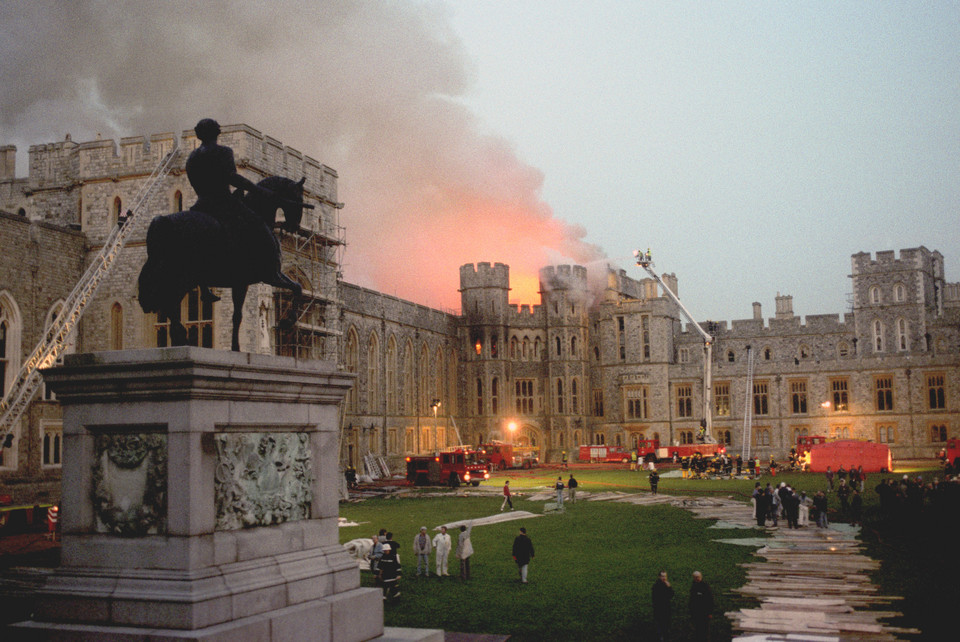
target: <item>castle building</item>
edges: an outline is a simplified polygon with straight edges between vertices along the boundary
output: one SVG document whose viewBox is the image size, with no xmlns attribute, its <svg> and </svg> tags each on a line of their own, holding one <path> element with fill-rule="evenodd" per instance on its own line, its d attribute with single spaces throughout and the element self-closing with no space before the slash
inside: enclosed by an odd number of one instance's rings
<svg viewBox="0 0 960 642">
<path fill-rule="evenodd" d="M 255 182 L 272 174 L 305 181 L 303 198 L 312 205 L 295 233 L 279 231 L 285 272 L 305 288 L 299 299 L 264 284 L 252 286 L 244 303 L 240 349 L 303 359 L 333 359 L 357 377 L 342 412 L 341 462 L 359 467 L 367 455 L 382 456 L 396 470 L 408 454 L 499 439 L 535 446 L 551 461 L 587 442 L 631 447 L 639 438 L 658 438 L 663 445 L 693 443 L 701 422 L 705 360 L 702 336 L 684 323 L 679 309 L 653 279 L 632 279 L 622 270 L 607 270 L 598 282 L 582 265 L 546 267 L 540 271 L 540 305 L 510 305 L 509 266 L 499 263 L 466 264 L 460 268 L 461 314 L 437 310 L 344 282 L 340 272 L 344 247 L 335 170 L 246 125 L 223 126 L 220 142 L 234 149 L 239 171 Z M 711 435 L 734 451 L 781 458 L 801 434 L 888 442 L 896 459 L 933 456 L 948 438 L 960 435 L 960 285 L 945 282 L 942 254 L 921 247 L 852 256 L 853 309 L 844 315 L 795 316 L 790 295 L 777 296 L 774 317 L 765 319 L 757 302 L 751 319 L 702 324 L 712 341 Z M 146 257 L 145 231 L 153 216 L 189 208 L 195 197 L 183 170 L 187 153 L 198 144 L 192 131 L 79 143 L 70 140 L 30 147 L 28 177 L 15 177 L 15 147 L 0 146 L 0 392 L 9 391 L 24 360 L 54 320 L 89 264 L 164 157 L 179 144 L 182 150 L 174 167 L 128 225 L 134 226 L 122 253 L 86 309 L 66 350 L 81 352 L 167 346 L 167 323 L 139 310 L 136 281 Z M 13 444 L 0 452 L 0 493 L 22 503 L 59 500 L 62 431 L 60 408 L 52 394 L 42 389 L 13 429 Z M 220 291 L 223 300 L 209 304 L 194 291 L 183 301 L 182 314 L 193 345 L 229 350 L 233 311 L 229 291 Z M 677 293 L 677 276 L 666 274 L 663 282 Z"/>
</svg>

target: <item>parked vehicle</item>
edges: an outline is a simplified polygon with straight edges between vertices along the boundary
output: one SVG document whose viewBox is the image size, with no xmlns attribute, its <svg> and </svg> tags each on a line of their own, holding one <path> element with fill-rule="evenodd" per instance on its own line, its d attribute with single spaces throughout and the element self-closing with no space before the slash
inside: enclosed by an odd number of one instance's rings
<svg viewBox="0 0 960 642">
<path fill-rule="evenodd" d="M 489 466 L 480 460 L 476 451 L 459 448 L 441 452 L 434 455 L 408 456 L 406 460 L 407 465 L 406 480 L 418 485 L 442 484 L 457 487 L 462 483 L 478 486 L 482 480 L 489 479 Z"/>
<path fill-rule="evenodd" d="M 491 470 L 503 470 L 509 468 L 520 468 L 529 469 L 539 464 L 539 449 L 535 446 L 524 446 L 498 441 L 480 444 L 478 448 L 479 459 L 487 463 Z"/>
<path fill-rule="evenodd" d="M 956 438 L 952 438 L 947 440 L 945 448 L 941 449 L 939 456 L 942 461 L 951 463 L 954 469 L 960 468 L 960 439 Z"/>
</svg>

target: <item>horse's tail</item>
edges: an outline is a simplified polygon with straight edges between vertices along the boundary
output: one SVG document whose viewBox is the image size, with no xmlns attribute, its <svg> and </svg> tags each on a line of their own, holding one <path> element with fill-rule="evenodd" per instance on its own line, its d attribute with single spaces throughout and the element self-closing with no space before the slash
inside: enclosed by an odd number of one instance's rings
<svg viewBox="0 0 960 642">
<path fill-rule="evenodd" d="M 168 262 L 164 261 L 164 257 L 170 256 L 171 251 L 175 250 L 175 232 L 170 220 L 164 216 L 157 216 L 151 223 L 148 229 L 146 241 L 148 259 L 141 270 L 138 280 L 138 300 L 144 312 L 157 312 L 161 310 L 161 306 L 170 299 L 173 275 L 169 273 Z"/>
</svg>

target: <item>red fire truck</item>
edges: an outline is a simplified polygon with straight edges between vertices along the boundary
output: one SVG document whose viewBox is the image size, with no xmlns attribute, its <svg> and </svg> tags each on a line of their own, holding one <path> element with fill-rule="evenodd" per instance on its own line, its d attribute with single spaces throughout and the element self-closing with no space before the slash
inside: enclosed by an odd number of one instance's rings
<svg viewBox="0 0 960 642">
<path fill-rule="evenodd" d="M 827 442 L 827 436 L 810 436 L 804 435 L 797 438 L 797 447 L 796 445 L 797 454 L 802 458 L 810 449 L 813 445 L 825 443 Z"/>
<path fill-rule="evenodd" d="M 661 447 L 656 450 L 658 460 L 668 459 L 672 459 L 675 455 L 679 458 L 691 457 L 697 453 L 699 453 L 705 457 L 711 457 L 719 453 L 721 454 L 726 452 L 726 448 L 723 444 L 702 442 Z"/>
<path fill-rule="evenodd" d="M 418 485 L 441 484 L 457 487 L 462 483 L 478 486 L 482 480 L 489 479 L 489 469 L 487 465 L 479 460 L 475 451 L 458 448 L 441 452 L 434 455 L 410 456 L 406 458 L 407 467 L 406 480 Z"/>
<path fill-rule="evenodd" d="M 588 461 L 594 463 L 626 463 L 630 461 L 630 451 L 618 446 L 596 445 L 581 445 L 579 452 L 579 461 L 583 462 Z"/>
<path fill-rule="evenodd" d="M 698 452 L 705 456 L 711 456 L 717 453 L 725 453 L 725 448 L 722 444 L 712 443 L 700 443 L 669 446 L 660 446 L 658 439 L 644 439 L 637 442 L 638 462 L 647 463 L 673 458 L 675 454 L 680 458 L 691 456 Z M 628 463 L 631 459 L 631 451 L 622 447 L 601 445 L 582 445 L 580 449 L 579 460 L 584 461 L 610 463 Z"/>
<path fill-rule="evenodd" d="M 529 469 L 539 464 L 539 455 L 538 448 L 534 446 L 523 446 L 497 441 L 493 441 L 488 443 L 480 444 L 478 452 L 479 458 L 490 466 L 490 470 L 503 470 L 507 468 L 520 468 Z"/>
<path fill-rule="evenodd" d="M 939 456 L 940 459 L 945 462 L 950 462 L 954 468 L 960 467 L 960 439 L 956 438 L 952 438 L 947 440 L 945 448 L 941 449 Z"/>
</svg>

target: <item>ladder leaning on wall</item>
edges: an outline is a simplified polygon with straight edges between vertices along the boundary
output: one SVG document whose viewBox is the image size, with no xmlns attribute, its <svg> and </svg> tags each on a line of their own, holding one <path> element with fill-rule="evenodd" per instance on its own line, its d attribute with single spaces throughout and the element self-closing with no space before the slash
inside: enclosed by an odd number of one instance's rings
<svg viewBox="0 0 960 642">
<path fill-rule="evenodd" d="M 114 265 L 133 226 L 130 219 L 135 217 L 172 169 L 180 153 L 180 139 L 175 137 L 174 147 L 163 159 L 144 183 L 135 197 L 133 206 L 128 211 L 128 219 L 114 227 L 102 247 L 65 301 L 59 313 L 23 365 L 8 393 L 0 403 L 0 447 L 9 446 L 12 441 L 13 429 L 23 415 L 32 399 L 42 384 L 41 369 L 52 366 L 62 355 L 87 305 L 92 299 L 103 279 Z"/>
</svg>

